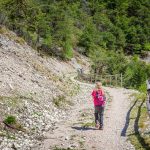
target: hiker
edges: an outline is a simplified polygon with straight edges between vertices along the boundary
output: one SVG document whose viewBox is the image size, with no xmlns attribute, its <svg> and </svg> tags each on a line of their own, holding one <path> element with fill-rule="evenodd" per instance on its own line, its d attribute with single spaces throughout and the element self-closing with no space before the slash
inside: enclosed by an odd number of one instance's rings
<svg viewBox="0 0 150 150">
<path fill-rule="evenodd" d="M 95 113 L 95 125 L 96 123 L 95 127 L 98 129 L 103 130 L 103 116 L 104 112 L 105 100 L 106 100 L 104 92 L 102 88 L 102 83 L 98 81 L 96 84 L 96 86 L 92 93 L 93 100 L 94 104 L 95 111 L 94 115 Z"/>
</svg>

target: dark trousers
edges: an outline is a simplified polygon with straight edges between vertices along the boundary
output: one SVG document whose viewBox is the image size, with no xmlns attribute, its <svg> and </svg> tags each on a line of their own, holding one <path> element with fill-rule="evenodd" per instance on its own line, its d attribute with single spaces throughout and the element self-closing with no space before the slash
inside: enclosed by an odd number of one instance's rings
<svg viewBox="0 0 150 150">
<path fill-rule="evenodd" d="M 104 110 L 104 106 L 95 106 L 95 123 L 99 122 L 100 125 L 103 126 L 103 118 Z"/>
</svg>

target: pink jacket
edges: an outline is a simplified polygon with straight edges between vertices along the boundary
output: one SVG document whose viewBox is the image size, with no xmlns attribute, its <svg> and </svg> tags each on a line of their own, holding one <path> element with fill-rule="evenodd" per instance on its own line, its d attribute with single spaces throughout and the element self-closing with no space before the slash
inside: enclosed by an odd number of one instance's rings
<svg viewBox="0 0 150 150">
<path fill-rule="evenodd" d="M 94 105 L 95 106 L 104 106 L 105 104 L 105 95 L 103 89 L 98 89 L 100 90 L 93 90 L 92 94 Z"/>
</svg>

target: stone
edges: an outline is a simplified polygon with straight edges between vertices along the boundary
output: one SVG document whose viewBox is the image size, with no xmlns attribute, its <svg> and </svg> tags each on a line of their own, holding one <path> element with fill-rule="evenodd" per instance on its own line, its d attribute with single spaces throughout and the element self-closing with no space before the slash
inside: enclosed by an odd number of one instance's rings
<svg viewBox="0 0 150 150">
<path fill-rule="evenodd" d="M 65 140 L 69 140 L 69 139 L 68 135 L 66 138 L 65 136 Z"/>
</svg>

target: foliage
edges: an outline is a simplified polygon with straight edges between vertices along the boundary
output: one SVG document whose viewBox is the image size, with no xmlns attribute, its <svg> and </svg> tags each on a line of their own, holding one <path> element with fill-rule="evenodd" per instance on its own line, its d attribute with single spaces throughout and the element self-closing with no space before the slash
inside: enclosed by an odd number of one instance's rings
<svg viewBox="0 0 150 150">
<path fill-rule="evenodd" d="M 89 55 L 92 60 L 93 63 L 92 68 L 94 71 L 94 72 L 98 74 L 102 74 L 102 72 L 104 72 L 107 65 L 107 62 L 108 60 L 106 51 L 102 49 L 93 49 L 93 51 L 91 51 Z"/>
<path fill-rule="evenodd" d="M 58 108 L 65 108 L 67 104 L 67 107 L 69 105 L 73 105 L 73 103 L 71 101 L 67 100 L 65 96 L 64 95 L 60 95 L 55 98 L 53 98 L 53 101 L 52 101 L 54 105 Z"/>
<path fill-rule="evenodd" d="M 149 150 L 150 148 L 150 136 L 149 132 L 148 127 L 149 116 L 148 115 L 146 106 L 144 104 L 145 101 L 147 96 L 143 93 L 138 93 L 133 96 L 135 97 L 134 102 L 137 101 L 132 109 L 129 118 L 130 116 L 130 121 L 129 128 L 133 129 L 128 131 L 130 131 L 129 138 L 131 142 L 137 150 Z"/>
<path fill-rule="evenodd" d="M 150 32 L 149 28 L 150 24 L 150 5 L 149 0 L 105 0 L 91 1 L 93 0 L 85 1 L 70 1 L 66 0 L 62 1 L 54 0 L 56 1 L 48 0 L 41 1 L 37 0 L 0 0 L 0 24 L 4 25 L 14 31 L 20 36 L 24 38 L 27 42 L 39 51 L 43 51 L 50 55 L 54 55 L 64 60 L 69 60 L 74 56 L 73 50 L 75 49 L 85 55 L 90 57 L 93 61 L 93 70 L 99 74 L 104 73 L 114 74 L 121 73 L 124 75 L 124 86 L 145 90 L 144 83 L 146 79 L 150 74 L 149 66 L 135 58 L 128 59 L 123 53 L 128 54 L 135 55 L 135 54 L 144 56 L 145 53 L 150 50 Z"/>
<path fill-rule="evenodd" d="M 7 118 L 3 121 L 7 124 L 11 124 L 9 125 L 16 124 L 16 117 L 11 115 L 7 116 Z"/>
<path fill-rule="evenodd" d="M 101 49 L 97 50 L 92 53 L 91 52 L 90 58 L 91 58 L 93 63 L 93 67 L 92 70 L 94 70 L 98 75 L 107 74 L 123 74 L 123 82 L 124 87 L 130 88 L 134 88 L 139 90 L 143 92 L 146 91 L 146 85 L 145 81 L 147 80 L 150 75 L 150 65 L 140 60 L 137 56 L 131 57 L 126 57 L 122 52 L 118 52 L 118 53 L 112 51 L 108 52 L 104 50 L 99 50 Z"/>
<path fill-rule="evenodd" d="M 149 68 L 150 66 L 139 60 L 137 59 L 139 58 L 135 57 L 128 63 L 127 71 L 126 69 L 125 76 L 125 82 L 128 87 L 129 84 L 129 86 L 137 89 L 138 88 L 142 89 L 144 88 L 143 86 L 144 82 L 146 84 L 145 82 L 146 80 L 150 75 L 150 70 Z"/>
<path fill-rule="evenodd" d="M 93 2 L 92 0 L 86 1 L 70 1 L 66 0 L 62 1 L 43 0 L 45 1 L 33 0 L 0 0 L 0 24 L 5 25 L 16 32 L 17 34 L 21 36 L 31 45 L 39 50 L 44 49 L 50 54 L 52 53 L 57 56 L 61 57 L 63 59 L 67 60 L 73 57 L 73 51 L 77 46 L 83 48 L 84 48 L 83 54 L 87 55 L 96 47 L 100 47 L 107 50 L 113 50 L 117 51 L 124 50 L 124 52 L 131 54 L 140 54 L 144 51 L 149 51 L 150 32 L 149 28 L 150 22 L 150 4 L 148 0 L 143 0 L 139 1 L 133 0 L 113 0 L 115 1 L 107 0 L 101 0 Z M 59 50 L 54 47 L 62 47 L 61 51 L 57 51 Z"/>
<path fill-rule="evenodd" d="M 71 150 L 73 148 L 61 148 L 56 146 L 53 150 Z"/>
</svg>

